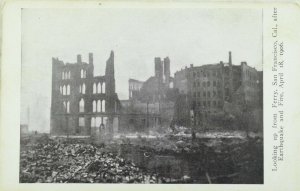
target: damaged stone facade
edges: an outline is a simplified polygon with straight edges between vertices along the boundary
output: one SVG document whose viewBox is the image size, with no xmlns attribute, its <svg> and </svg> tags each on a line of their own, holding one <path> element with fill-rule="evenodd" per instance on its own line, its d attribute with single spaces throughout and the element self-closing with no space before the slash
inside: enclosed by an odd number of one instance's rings
<svg viewBox="0 0 300 191">
<path fill-rule="evenodd" d="M 199 125 L 209 114 L 224 112 L 224 106 L 230 104 L 239 107 L 245 107 L 249 108 L 262 107 L 262 96 L 260 96 L 262 91 L 262 78 L 260 73 L 254 68 L 248 66 L 246 62 L 243 62 L 239 65 L 233 65 L 232 62 L 231 52 L 229 52 L 229 60 L 225 63 L 222 61 L 216 64 L 211 64 L 200 66 L 191 66 L 176 72 L 174 76 L 174 88 L 178 90 L 181 96 L 178 97 L 175 107 L 175 119 L 177 122 L 184 121 L 185 125 L 190 125 L 190 120 L 184 119 L 188 116 L 192 116 L 194 125 Z"/>
<path fill-rule="evenodd" d="M 115 91 L 114 62 L 114 53 L 112 50 L 106 64 L 105 76 L 94 76 L 94 71 L 93 54 L 89 52 L 89 58 L 88 63 L 82 61 L 81 55 L 77 55 L 77 63 L 65 63 L 57 58 L 52 58 L 52 87 L 51 110 L 51 130 L 50 132 L 52 136 L 89 136 L 97 134 L 104 135 L 113 135 L 113 133 L 118 131 L 119 121 L 119 113 L 120 107 L 118 97 Z"/>
</svg>

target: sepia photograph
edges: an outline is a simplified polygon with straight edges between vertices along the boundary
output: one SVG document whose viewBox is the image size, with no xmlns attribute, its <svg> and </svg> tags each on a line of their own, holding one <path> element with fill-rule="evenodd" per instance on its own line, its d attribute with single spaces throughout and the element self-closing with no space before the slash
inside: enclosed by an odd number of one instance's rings
<svg viewBox="0 0 300 191">
<path fill-rule="evenodd" d="M 255 8 L 160 8 L 153 7 L 130 8 L 107 7 L 100 8 L 23 8 L 21 12 L 21 59 L 19 183 L 91 183 L 176 184 L 264 184 L 263 69 L 263 8 Z"/>
</svg>

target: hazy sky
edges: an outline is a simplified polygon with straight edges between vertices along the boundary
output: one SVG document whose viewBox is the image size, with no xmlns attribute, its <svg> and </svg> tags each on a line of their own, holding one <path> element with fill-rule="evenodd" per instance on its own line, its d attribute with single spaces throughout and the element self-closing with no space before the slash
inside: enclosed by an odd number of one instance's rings
<svg viewBox="0 0 300 191">
<path fill-rule="evenodd" d="M 27 108 L 30 107 L 30 130 L 49 131 L 50 127 L 51 81 L 51 57 L 57 57 L 65 62 L 76 62 L 76 54 L 81 54 L 83 61 L 88 62 L 88 53 L 92 52 L 94 56 L 95 75 L 105 75 L 105 63 L 112 49 L 115 53 L 115 67 L 116 89 L 120 99 L 128 99 L 128 79 L 132 78 L 140 80 L 145 80 L 154 74 L 154 57 L 169 57 L 171 61 L 171 76 L 178 70 L 193 63 L 195 66 L 228 60 L 228 51 L 232 51 L 233 64 L 238 64 L 242 61 L 247 61 L 249 65 L 262 70 L 262 26 L 261 9 L 190 9 L 168 9 L 164 8 L 156 9 L 123 9 L 101 8 L 97 9 L 22 9 L 22 78 L 21 101 L 21 123 L 27 123 Z"/>
</svg>

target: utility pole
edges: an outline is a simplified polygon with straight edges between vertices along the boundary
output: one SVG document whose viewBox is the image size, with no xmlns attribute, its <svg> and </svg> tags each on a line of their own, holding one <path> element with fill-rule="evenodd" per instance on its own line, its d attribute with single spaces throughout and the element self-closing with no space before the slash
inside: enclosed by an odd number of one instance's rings
<svg viewBox="0 0 300 191">
<path fill-rule="evenodd" d="M 149 125 L 149 109 L 148 111 L 149 103 L 149 98 L 147 101 L 147 105 L 146 109 L 147 107 L 146 116 L 146 126 L 148 134 L 148 136 L 150 132 Z"/>
</svg>

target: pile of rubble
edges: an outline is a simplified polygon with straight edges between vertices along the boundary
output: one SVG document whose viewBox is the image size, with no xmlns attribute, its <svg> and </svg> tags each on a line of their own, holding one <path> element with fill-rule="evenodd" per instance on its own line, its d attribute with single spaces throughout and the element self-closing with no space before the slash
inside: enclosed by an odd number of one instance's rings
<svg viewBox="0 0 300 191">
<path fill-rule="evenodd" d="M 128 147 L 136 151 L 140 149 L 142 153 L 146 153 L 150 156 L 162 155 L 163 156 L 173 156 L 188 162 L 193 166 L 192 163 L 195 162 L 195 167 L 192 169 L 197 169 L 191 178 L 210 176 L 210 181 L 217 183 L 261 183 L 263 179 L 263 140 L 259 137 L 244 139 L 236 138 L 210 138 L 193 140 L 189 138 L 181 137 L 169 137 L 166 139 L 157 139 L 132 142 Z"/>
<path fill-rule="evenodd" d="M 153 174 L 141 169 L 131 162 L 101 149 L 90 144 L 81 144 L 59 143 L 53 140 L 49 140 L 43 143 L 38 143 L 31 145 L 29 149 L 25 150 L 21 150 L 20 161 L 20 182 L 25 183 L 42 182 L 53 183 L 51 182 L 60 183 L 73 183 L 77 182 L 86 183 L 160 183 L 165 182 L 165 179 L 157 174 Z"/>
</svg>

